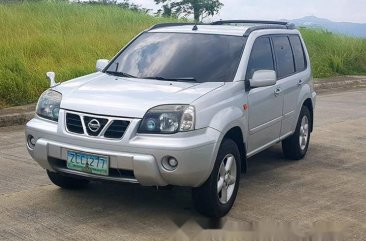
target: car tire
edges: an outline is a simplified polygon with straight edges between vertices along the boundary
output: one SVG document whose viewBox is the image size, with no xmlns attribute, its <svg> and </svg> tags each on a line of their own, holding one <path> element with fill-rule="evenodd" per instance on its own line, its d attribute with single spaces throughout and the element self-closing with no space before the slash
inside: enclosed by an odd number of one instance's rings
<svg viewBox="0 0 366 241">
<path fill-rule="evenodd" d="M 72 178 L 73 177 L 64 176 L 58 173 L 49 171 L 47 169 L 47 174 L 52 183 L 62 188 L 67 189 L 77 189 L 84 188 L 88 185 L 89 181 L 84 179 Z"/>
<path fill-rule="evenodd" d="M 310 141 L 311 132 L 310 128 L 312 124 L 311 121 L 312 121 L 310 112 L 307 106 L 303 106 L 300 113 L 295 132 L 289 137 L 282 141 L 282 149 L 285 157 L 294 160 L 300 160 L 306 155 Z"/>
<path fill-rule="evenodd" d="M 193 188 L 192 193 L 193 204 L 198 212 L 208 217 L 220 218 L 224 216 L 229 212 L 233 205 L 238 191 L 240 178 L 240 152 L 235 142 L 230 139 L 224 139 L 219 149 L 212 173 L 206 182 L 201 187 Z"/>
</svg>

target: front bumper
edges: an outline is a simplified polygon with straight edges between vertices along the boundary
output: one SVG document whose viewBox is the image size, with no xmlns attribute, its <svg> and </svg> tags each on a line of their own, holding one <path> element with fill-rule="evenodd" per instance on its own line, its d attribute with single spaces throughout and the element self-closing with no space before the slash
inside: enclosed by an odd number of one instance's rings
<svg viewBox="0 0 366 241">
<path fill-rule="evenodd" d="M 60 118 L 59 123 L 52 122 L 36 117 L 28 122 L 26 128 L 26 136 L 31 135 L 35 138 L 36 142 L 34 149 L 27 145 L 28 150 L 33 159 L 38 162 L 40 166 L 51 171 L 74 175 L 86 178 L 125 182 L 132 182 L 139 183 L 146 186 L 159 186 L 172 185 L 196 187 L 204 183 L 211 173 L 218 150 L 217 139 L 218 141 L 221 133 L 216 130 L 211 128 L 207 128 L 184 133 L 179 133 L 172 135 L 140 135 L 135 133 L 141 119 L 131 119 L 130 125 L 122 139 L 118 140 L 112 140 L 81 136 L 67 132 L 64 124 L 64 120 Z M 110 176 L 101 176 L 74 171 L 66 168 L 67 151 L 70 150 L 109 156 L 110 160 Z M 173 171 L 166 170 L 162 165 L 161 160 L 166 156 L 174 156 L 178 161 L 178 167 Z M 61 109 L 60 116 L 63 116 L 63 112 Z"/>
</svg>

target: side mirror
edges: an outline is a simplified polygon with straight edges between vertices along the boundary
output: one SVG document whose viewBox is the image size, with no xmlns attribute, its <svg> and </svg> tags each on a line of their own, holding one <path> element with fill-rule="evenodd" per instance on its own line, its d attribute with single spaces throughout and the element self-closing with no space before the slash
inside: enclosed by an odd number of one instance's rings
<svg viewBox="0 0 366 241">
<path fill-rule="evenodd" d="M 263 87 L 275 85 L 277 80 L 276 72 L 272 70 L 259 70 L 254 72 L 252 79 L 250 79 L 250 87 L 256 88 L 254 87 Z"/>
<path fill-rule="evenodd" d="M 52 72 L 47 72 L 46 75 L 50 82 L 50 87 L 53 87 L 57 85 L 59 83 L 56 83 L 55 78 L 55 73 L 51 71 Z"/>
<path fill-rule="evenodd" d="M 99 59 L 98 61 L 97 59 L 96 66 L 96 70 L 97 72 L 101 71 L 109 64 L 109 60 L 105 59 Z"/>
</svg>

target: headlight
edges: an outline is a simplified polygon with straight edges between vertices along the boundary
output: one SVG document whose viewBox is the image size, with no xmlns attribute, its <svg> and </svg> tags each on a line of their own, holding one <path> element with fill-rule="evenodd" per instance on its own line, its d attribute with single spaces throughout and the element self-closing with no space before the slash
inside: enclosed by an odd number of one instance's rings
<svg viewBox="0 0 366 241">
<path fill-rule="evenodd" d="M 39 99 L 36 109 L 36 114 L 41 117 L 47 119 L 54 121 L 58 121 L 59 113 L 60 109 L 60 105 L 62 97 L 60 93 L 53 90 L 48 90 L 43 93 Z"/>
<path fill-rule="evenodd" d="M 138 133 L 144 133 L 167 134 L 171 134 L 176 133 L 180 131 L 182 132 L 194 130 L 195 118 L 195 110 L 193 106 L 187 105 L 164 105 L 162 106 L 158 106 L 151 109 L 146 113 L 138 129 Z"/>
</svg>

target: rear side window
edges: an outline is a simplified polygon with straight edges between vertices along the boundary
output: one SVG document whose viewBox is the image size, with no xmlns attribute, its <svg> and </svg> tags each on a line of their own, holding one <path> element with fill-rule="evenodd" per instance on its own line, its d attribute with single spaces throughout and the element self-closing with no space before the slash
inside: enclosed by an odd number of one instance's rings
<svg viewBox="0 0 366 241">
<path fill-rule="evenodd" d="M 286 77 L 294 73 L 295 73 L 295 67 L 294 60 L 291 47 L 288 36 L 275 36 L 273 37 L 272 37 L 275 55 L 276 55 L 277 65 L 277 75 L 279 79 Z"/>
<path fill-rule="evenodd" d="M 271 45 L 269 37 L 259 37 L 261 38 L 256 39 L 255 43 L 254 43 L 249 61 L 246 75 L 246 79 L 248 80 L 252 78 L 255 71 L 260 70 L 274 70 L 274 64 Z"/>
<path fill-rule="evenodd" d="M 296 72 L 300 72 L 306 69 L 306 60 L 304 50 L 299 36 L 295 35 L 290 35 L 289 37 L 291 44 L 294 56 L 296 69 Z"/>
</svg>

